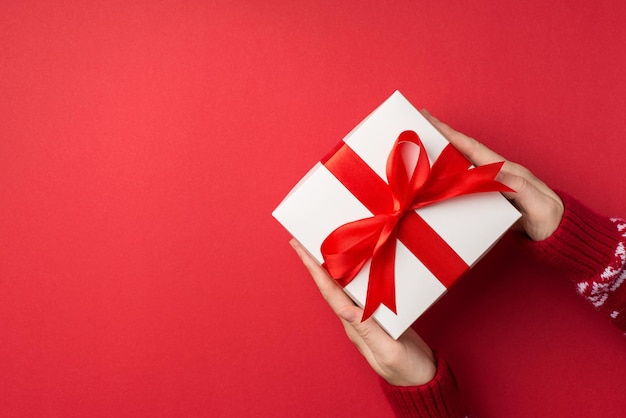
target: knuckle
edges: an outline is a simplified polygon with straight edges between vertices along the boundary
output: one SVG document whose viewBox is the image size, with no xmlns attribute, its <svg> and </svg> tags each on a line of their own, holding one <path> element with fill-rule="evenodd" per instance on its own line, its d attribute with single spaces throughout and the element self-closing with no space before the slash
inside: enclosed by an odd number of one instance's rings
<svg viewBox="0 0 626 418">
<path fill-rule="evenodd" d="M 371 335 L 371 331 L 369 327 L 367 326 L 362 322 L 360 323 L 355 325 L 355 327 L 362 338 L 367 340 L 370 336 Z"/>
<path fill-rule="evenodd" d="M 511 162 L 510 161 L 507 165 L 510 172 L 515 175 L 521 177 L 525 179 L 529 179 L 534 177 L 534 176 L 531 171 L 527 168 L 517 163 Z"/>
<path fill-rule="evenodd" d="M 524 177 L 520 176 L 516 176 L 515 179 L 515 183 L 513 187 L 514 190 L 519 193 L 523 193 L 528 187 L 529 184 L 527 179 Z"/>
</svg>

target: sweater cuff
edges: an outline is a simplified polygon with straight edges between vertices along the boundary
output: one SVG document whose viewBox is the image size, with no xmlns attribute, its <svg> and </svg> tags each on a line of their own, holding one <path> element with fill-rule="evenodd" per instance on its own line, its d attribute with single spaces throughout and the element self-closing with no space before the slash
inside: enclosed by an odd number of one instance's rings
<svg viewBox="0 0 626 418">
<path fill-rule="evenodd" d="M 531 240 L 526 240 L 529 247 L 539 260 L 565 273 L 571 280 L 575 282 L 599 276 L 610 262 L 620 239 L 619 233 L 614 223 L 609 219 L 596 213 L 573 198 L 563 193 L 559 193 L 565 208 L 562 220 L 556 231 L 546 240 L 535 242 Z"/>
<path fill-rule="evenodd" d="M 435 358 L 437 369 L 435 377 L 429 382 L 423 385 L 404 387 L 391 385 L 381 378 L 381 386 L 397 417 L 402 418 L 418 418 L 422 417 L 441 418 L 464 418 L 468 416 L 468 411 L 460 395 L 456 381 L 449 366 L 440 354 L 435 352 Z"/>
</svg>

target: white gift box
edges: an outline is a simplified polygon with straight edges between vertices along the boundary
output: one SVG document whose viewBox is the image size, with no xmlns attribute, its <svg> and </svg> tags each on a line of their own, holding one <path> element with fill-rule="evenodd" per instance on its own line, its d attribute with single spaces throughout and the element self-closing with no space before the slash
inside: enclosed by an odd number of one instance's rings
<svg viewBox="0 0 626 418">
<path fill-rule="evenodd" d="M 321 264 L 323 260 L 320 249 L 322 243 L 330 233 L 343 224 L 372 216 L 372 213 L 319 161 L 291 191 L 272 214 L 309 252 Z M 491 192 L 456 197 L 415 210 L 429 225 L 460 257 L 471 268 L 522 215 L 499 193 Z M 381 105 L 346 136 L 343 140 L 376 174 L 386 181 L 385 169 L 388 156 L 399 133 L 408 130 L 416 131 L 424 145 L 431 163 L 437 158 L 448 142 L 407 100 L 400 92 L 396 91 Z M 395 272 L 396 314 L 382 304 L 372 316 L 395 340 L 431 305 L 448 290 L 422 263 L 422 262 L 398 240 L 396 249 Z M 369 261 L 359 273 L 343 290 L 362 308 L 365 304 L 369 273 Z"/>
</svg>

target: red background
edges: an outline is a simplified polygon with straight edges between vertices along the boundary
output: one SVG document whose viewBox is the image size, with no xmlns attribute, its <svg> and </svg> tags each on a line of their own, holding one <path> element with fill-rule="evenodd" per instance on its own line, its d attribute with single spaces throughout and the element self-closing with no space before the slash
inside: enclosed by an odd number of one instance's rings
<svg viewBox="0 0 626 418">
<path fill-rule="evenodd" d="M 624 152 L 626 93 L 626 8 L 624 1 L 360 1 L 324 1 L 147 1 L 70 2 L 3 1 L 0 5 L 0 415 L 4 417 L 352 416 L 383 417 L 392 415 L 375 377 L 348 340 L 287 243 L 289 236 L 269 214 L 292 186 L 329 148 L 397 88 L 411 101 L 529 168 L 555 188 L 569 191 L 605 215 L 626 215 Z M 452 362 L 468 405 L 479 417 L 563 417 L 622 416 L 626 406 L 626 339 L 588 305 L 558 273 L 526 266 L 529 256 L 508 236 L 467 276 L 415 325 L 420 334 Z"/>
</svg>

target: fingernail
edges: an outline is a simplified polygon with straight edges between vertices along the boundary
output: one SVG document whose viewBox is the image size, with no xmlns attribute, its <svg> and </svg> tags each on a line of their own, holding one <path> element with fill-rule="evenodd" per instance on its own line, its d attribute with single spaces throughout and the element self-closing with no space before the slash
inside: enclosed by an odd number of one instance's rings
<svg viewBox="0 0 626 418">
<path fill-rule="evenodd" d="M 429 111 L 426 109 L 422 109 L 421 112 L 422 114 L 430 116 L 431 115 Z"/>
<path fill-rule="evenodd" d="M 297 249 L 299 243 L 298 242 L 295 238 L 292 238 L 289 242 L 290 246 L 294 249 Z"/>
</svg>

